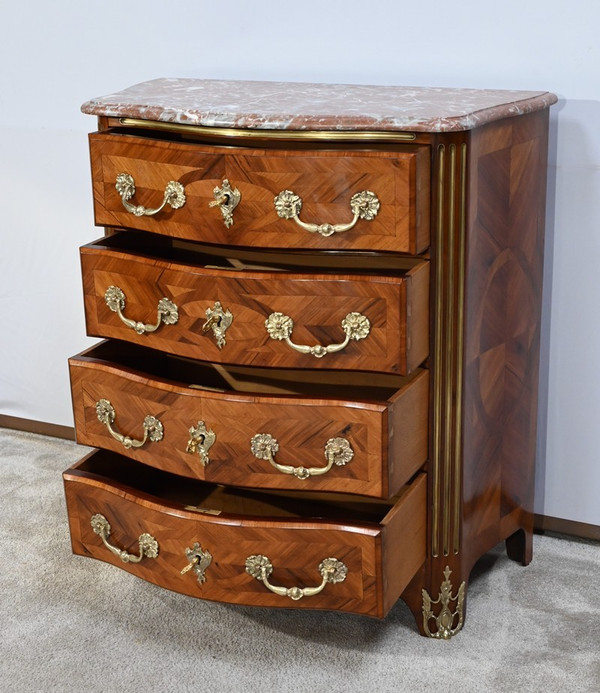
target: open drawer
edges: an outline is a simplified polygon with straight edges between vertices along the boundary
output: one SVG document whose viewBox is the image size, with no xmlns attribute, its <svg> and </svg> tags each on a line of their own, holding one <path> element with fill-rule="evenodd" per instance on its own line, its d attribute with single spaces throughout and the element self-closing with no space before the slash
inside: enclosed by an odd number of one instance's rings
<svg viewBox="0 0 600 693">
<path fill-rule="evenodd" d="M 186 357 L 214 362 L 283 368 L 321 368 L 377 371 L 405 375 L 417 367 L 427 358 L 429 347 L 429 262 L 403 259 L 399 268 L 381 272 L 373 258 L 373 269 L 356 270 L 320 269 L 316 271 L 273 265 L 269 266 L 246 263 L 239 270 L 237 261 L 198 252 L 196 246 L 170 247 L 158 237 L 122 231 L 81 248 L 87 332 L 93 336 L 117 338 Z"/>
<path fill-rule="evenodd" d="M 398 145 L 363 147 L 357 150 L 313 143 L 310 148 L 258 148 L 222 146 L 154 137 L 141 131 L 133 135 L 115 130 L 90 134 L 95 221 L 99 225 L 128 227 L 185 239 L 231 246 L 334 250 L 372 250 L 419 253 L 429 246 L 429 147 L 417 145 Z"/>
<path fill-rule="evenodd" d="M 112 563 L 150 582 L 181 593 L 211 600 L 249 605 L 343 610 L 383 618 L 425 560 L 426 476 L 419 473 L 394 500 L 364 502 L 358 497 L 303 493 L 268 493 L 227 488 L 181 478 L 140 464 L 107 451 L 95 451 L 63 473 L 73 552 Z"/>
<path fill-rule="evenodd" d="M 106 341 L 69 360 L 77 439 L 79 443 L 115 450 L 146 464 L 183 476 L 224 484 L 260 488 L 331 491 L 385 498 L 395 494 L 427 460 L 428 394 L 429 371 L 423 370 L 406 377 L 331 371 L 286 371 L 217 366 L 175 357 L 125 343 Z"/>
</svg>

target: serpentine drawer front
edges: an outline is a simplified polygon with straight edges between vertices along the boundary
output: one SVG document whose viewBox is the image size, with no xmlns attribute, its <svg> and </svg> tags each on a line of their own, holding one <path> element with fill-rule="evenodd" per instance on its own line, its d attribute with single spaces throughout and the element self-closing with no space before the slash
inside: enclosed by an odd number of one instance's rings
<svg viewBox="0 0 600 693">
<path fill-rule="evenodd" d="M 311 380 L 300 380 L 297 373 L 215 368 L 137 348 L 106 342 L 70 360 L 70 368 L 77 437 L 81 444 L 112 449 L 146 464 L 188 477 L 239 486 L 344 492 L 384 498 L 394 495 L 427 460 L 428 371 L 421 371 L 410 378 L 385 379 L 371 374 L 319 374 Z M 153 441 L 143 425 L 149 415 L 160 422 L 161 439 Z"/>
<path fill-rule="evenodd" d="M 557 97 L 541 92 L 159 79 L 87 102 L 81 110 L 98 117 L 98 132 L 89 135 L 95 224 L 105 227 L 105 237 L 80 248 L 87 334 L 106 340 L 69 360 L 77 441 L 100 449 L 64 474 L 73 552 L 101 559 L 163 587 L 197 597 L 238 604 L 340 610 L 383 617 L 400 596 L 414 614 L 420 634 L 447 640 L 463 628 L 467 586 L 474 563 L 503 540 L 509 557 L 526 565 L 532 558 L 533 502 L 548 123 L 548 108 Z"/>
<path fill-rule="evenodd" d="M 395 151 L 325 150 L 239 149 L 108 133 L 95 133 L 90 136 L 96 224 L 134 228 L 192 240 L 229 245 L 286 248 L 389 250 L 415 253 L 426 249 L 429 243 L 429 156 L 427 147 L 395 147 Z M 156 212 L 165 199 L 165 206 Z"/>
<path fill-rule="evenodd" d="M 369 506 L 351 495 L 335 498 L 245 492 L 187 480 L 153 470 L 109 452 L 96 451 L 64 473 L 64 478 L 72 541 L 74 552 L 110 562 L 148 581 L 188 595 L 238 604 L 344 610 L 383 618 L 424 560 L 426 509 L 426 482 L 421 474 L 392 501 Z M 283 589 L 272 591 L 269 586 Z"/>
<path fill-rule="evenodd" d="M 428 352 L 428 262 L 420 262 L 411 269 L 386 276 L 368 274 L 300 273 L 221 269 L 214 266 L 218 258 L 205 258 L 207 266 L 193 265 L 152 254 L 142 247 L 137 253 L 118 250 L 118 239 L 112 238 L 109 248 L 101 241 L 81 248 L 87 327 L 89 335 L 126 340 L 178 355 L 217 362 L 286 368 L 345 368 L 407 374 L 423 362 Z M 221 315 L 215 319 L 215 331 L 209 325 L 214 311 Z M 126 231 L 121 237 L 128 240 Z"/>
</svg>

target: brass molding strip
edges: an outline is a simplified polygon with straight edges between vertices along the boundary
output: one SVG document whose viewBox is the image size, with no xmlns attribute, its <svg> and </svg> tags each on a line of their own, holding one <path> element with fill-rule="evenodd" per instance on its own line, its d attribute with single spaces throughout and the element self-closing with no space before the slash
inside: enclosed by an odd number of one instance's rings
<svg viewBox="0 0 600 693">
<path fill-rule="evenodd" d="M 437 149 L 438 162 L 437 199 L 436 250 L 435 322 L 434 363 L 433 408 L 432 493 L 432 555 L 436 558 L 439 554 L 440 490 L 441 421 L 442 393 L 442 381 L 441 377 L 442 367 L 442 327 L 443 305 L 441 288 L 443 284 L 443 267 L 442 258 L 444 231 L 443 218 L 443 210 L 445 183 L 445 146 L 441 143 Z"/>
<path fill-rule="evenodd" d="M 453 301 L 455 293 L 455 276 L 454 272 L 455 260 L 455 204 L 456 182 L 456 144 L 449 144 L 449 189 L 448 220 L 446 237 L 447 247 L 447 258 L 446 262 L 447 274 L 444 290 L 446 298 L 444 340 L 446 344 L 444 370 L 445 400 L 443 449 L 444 461 L 443 465 L 444 473 L 443 512 L 442 531 L 444 556 L 448 556 L 450 552 L 451 485 L 452 479 L 452 458 L 453 448 L 451 444 L 453 428 L 454 414 L 453 388 L 454 362 L 456 358 L 454 347 L 454 322 Z"/>
<path fill-rule="evenodd" d="M 408 132 L 384 131 L 289 130 L 247 129 L 212 127 L 129 118 L 119 118 L 119 123 L 125 127 L 148 129 L 170 132 L 190 134 L 195 136 L 218 139 L 255 140 L 308 141 L 339 141 L 343 142 L 364 141 L 403 142 L 416 140 L 416 134 Z"/>
<path fill-rule="evenodd" d="M 467 181 L 467 147 L 465 143 L 459 144 L 438 145 L 436 168 L 437 177 L 436 194 L 436 234 L 434 319 L 435 331 L 433 350 L 434 376 L 433 392 L 432 491 L 432 523 L 431 546 L 432 556 L 458 554 L 460 550 L 462 419 L 464 328 L 464 283 L 465 273 Z"/>
<path fill-rule="evenodd" d="M 462 477 L 461 473 L 462 437 L 463 356 L 464 346 L 464 293 L 466 253 L 466 198 L 467 182 L 466 178 L 467 164 L 467 144 L 462 142 L 460 154 L 459 183 L 460 188 L 459 209 L 459 218 L 457 307 L 456 323 L 457 327 L 456 346 L 456 391 L 455 414 L 454 463 L 454 521 L 453 550 L 454 554 L 458 554 L 460 550 L 460 518 Z"/>
</svg>

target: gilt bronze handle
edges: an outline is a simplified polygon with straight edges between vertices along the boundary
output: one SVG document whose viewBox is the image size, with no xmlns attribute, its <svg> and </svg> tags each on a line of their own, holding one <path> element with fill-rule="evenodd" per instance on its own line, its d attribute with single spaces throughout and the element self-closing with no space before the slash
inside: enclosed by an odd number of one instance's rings
<svg viewBox="0 0 600 693">
<path fill-rule="evenodd" d="M 276 469 L 282 473 L 292 475 L 303 480 L 313 476 L 323 475 L 330 471 L 334 464 L 344 466 L 353 458 L 354 452 L 348 440 L 341 438 L 332 438 L 327 441 L 324 451 L 327 465 L 322 467 L 311 467 L 283 465 L 279 464 L 275 461 L 275 455 L 279 449 L 278 441 L 267 433 L 255 435 L 251 440 L 251 450 L 256 458 L 268 461 Z"/>
<path fill-rule="evenodd" d="M 344 563 L 335 558 L 326 558 L 318 565 L 318 570 L 322 578 L 321 584 L 315 587 L 307 587 L 303 588 L 295 587 L 288 588 L 271 584 L 268 579 L 273 571 L 273 567 L 268 557 L 259 554 L 250 556 L 246 559 L 245 568 L 247 573 L 264 584 L 270 591 L 278 595 L 287 597 L 295 601 L 303 597 L 314 596 L 320 593 L 328 583 L 336 583 L 343 582 L 346 578 L 348 570 Z"/>
<path fill-rule="evenodd" d="M 350 201 L 351 210 L 354 215 L 352 221 L 345 223 L 332 224 L 326 223 L 322 224 L 308 223 L 301 221 L 299 217 L 302 206 L 302 199 L 291 190 L 282 190 L 274 199 L 275 210 L 279 217 L 285 219 L 292 219 L 302 228 L 312 233 L 317 233 L 325 237 L 350 230 L 354 227 L 359 219 L 371 220 L 375 218 L 380 208 L 380 201 L 373 192 L 367 190 L 359 192 L 353 195 Z"/>
<path fill-rule="evenodd" d="M 162 323 L 169 325 L 177 323 L 178 319 L 178 307 L 169 299 L 165 297 L 159 300 L 157 307 L 157 321 L 153 324 L 149 324 L 133 320 L 125 317 L 122 311 L 124 310 L 126 298 L 124 292 L 118 286 L 109 286 L 105 293 L 104 298 L 107 305 L 111 311 L 116 312 L 121 321 L 128 327 L 132 328 L 139 335 L 156 331 Z"/>
<path fill-rule="evenodd" d="M 116 178 L 115 186 L 121 198 L 124 208 L 130 213 L 137 217 L 144 216 L 152 216 L 158 214 L 167 204 L 173 209 L 177 209 L 183 207 L 186 201 L 184 187 L 181 183 L 174 181 L 169 181 L 166 186 L 164 193 L 162 204 L 158 207 L 153 209 L 138 205 L 131 204 L 129 201 L 136 193 L 134 178 L 130 174 L 124 173 L 119 173 Z"/>
<path fill-rule="evenodd" d="M 144 557 L 155 558 L 158 556 L 159 548 L 158 542 L 150 534 L 146 533 L 141 534 L 138 539 L 139 545 L 139 555 L 131 554 L 114 546 L 108 542 L 111 530 L 111 526 L 105 517 L 101 514 L 94 514 L 91 519 L 91 525 L 94 532 L 100 536 L 104 545 L 124 563 L 139 563 Z"/>
<path fill-rule="evenodd" d="M 163 439 L 163 426 L 159 419 L 150 415 L 146 416 L 143 422 L 144 435 L 142 440 L 133 439 L 120 433 L 112 428 L 116 415 L 113 405 L 107 399 L 100 399 L 96 404 L 96 412 L 98 420 L 105 425 L 111 436 L 123 445 L 126 449 L 142 447 L 148 441 L 157 442 Z"/>
<path fill-rule="evenodd" d="M 367 317 L 357 312 L 353 312 L 346 315 L 341 324 L 346 336 L 342 343 L 324 346 L 320 345 L 311 346 L 294 344 L 290 339 L 294 325 L 292 318 L 276 311 L 269 316 L 265 322 L 265 326 L 271 338 L 277 340 L 284 340 L 292 348 L 302 354 L 308 354 L 320 358 L 328 354 L 342 351 L 353 340 L 357 341 L 366 338 L 370 331 L 370 323 Z"/>
</svg>

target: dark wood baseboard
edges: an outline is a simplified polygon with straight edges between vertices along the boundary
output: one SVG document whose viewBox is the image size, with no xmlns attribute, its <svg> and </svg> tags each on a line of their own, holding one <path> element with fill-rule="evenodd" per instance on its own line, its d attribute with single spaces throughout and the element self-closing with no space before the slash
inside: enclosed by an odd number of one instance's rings
<svg viewBox="0 0 600 693">
<path fill-rule="evenodd" d="M 596 541 L 600 541 L 600 526 L 579 522 L 536 514 L 534 517 L 534 528 L 536 532 L 542 534 L 548 532 L 556 533 Z"/>
<path fill-rule="evenodd" d="M 537 533 L 551 532 L 600 542 L 600 526 L 536 514 L 534 518 L 534 528 Z M 60 425 L 0 414 L 0 428 L 6 428 L 75 441 L 74 427 Z"/>
<path fill-rule="evenodd" d="M 27 432 L 75 441 L 75 436 L 74 427 L 65 426 L 0 414 L 0 427 Z"/>
</svg>

